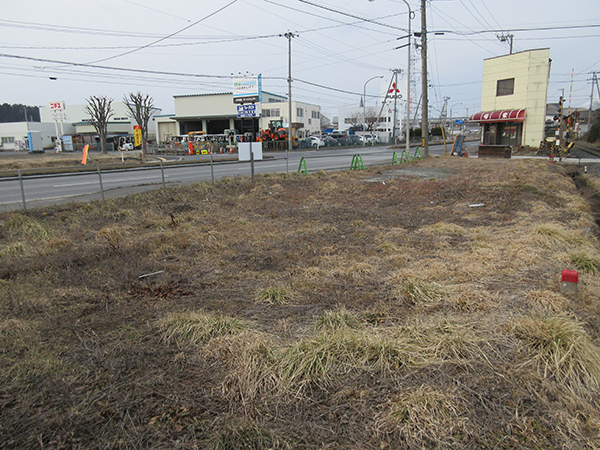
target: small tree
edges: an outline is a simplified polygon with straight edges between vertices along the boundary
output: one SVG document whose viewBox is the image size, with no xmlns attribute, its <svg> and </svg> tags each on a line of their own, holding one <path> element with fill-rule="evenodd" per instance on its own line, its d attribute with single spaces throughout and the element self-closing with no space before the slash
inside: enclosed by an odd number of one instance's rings
<svg viewBox="0 0 600 450">
<path fill-rule="evenodd" d="M 112 100 L 105 96 L 92 96 L 87 100 L 87 104 L 85 108 L 86 113 L 90 115 L 91 122 L 99 136 L 101 145 L 102 153 L 107 154 L 106 139 L 108 132 L 108 120 L 114 115 L 114 111 L 112 109 Z"/>
<path fill-rule="evenodd" d="M 378 109 L 374 107 L 366 107 L 365 110 L 365 115 L 364 120 L 366 127 L 366 131 L 374 131 L 375 127 L 379 124 L 378 112 L 379 113 Z"/>
<path fill-rule="evenodd" d="M 125 95 L 123 100 L 129 111 L 130 115 L 141 129 L 141 135 L 142 153 L 146 155 L 148 135 L 148 125 L 151 117 L 155 109 L 153 103 L 153 98 L 146 94 L 142 94 L 139 90 L 136 94 L 132 93 Z"/>
</svg>

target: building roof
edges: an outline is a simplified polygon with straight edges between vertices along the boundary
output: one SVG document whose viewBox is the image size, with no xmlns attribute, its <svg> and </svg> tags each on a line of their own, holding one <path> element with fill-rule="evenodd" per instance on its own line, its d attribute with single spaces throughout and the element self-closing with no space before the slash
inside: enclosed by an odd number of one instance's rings
<svg viewBox="0 0 600 450">
<path fill-rule="evenodd" d="M 188 94 L 176 95 L 172 96 L 175 98 L 192 97 L 208 96 L 225 95 L 233 95 L 233 93 L 231 92 L 223 92 L 221 93 L 213 93 L 193 94 Z"/>
<path fill-rule="evenodd" d="M 537 49 L 534 49 L 526 50 L 519 52 L 515 52 L 511 54 L 508 54 L 496 56 L 488 58 L 485 58 L 484 61 L 486 61 L 498 58 L 503 58 L 520 54 L 525 53 L 540 51 L 546 50 L 550 50 L 550 48 L 541 48 Z"/>
<path fill-rule="evenodd" d="M 192 94 L 173 95 L 174 98 L 195 97 L 207 96 L 228 95 L 233 95 L 233 92 L 222 92 L 218 93 L 212 93 Z M 279 97 L 287 100 L 287 96 L 273 93 L 265 91 L 262 91 L 263 94 L 266 94 L 272 96 Z"/>
</svg>

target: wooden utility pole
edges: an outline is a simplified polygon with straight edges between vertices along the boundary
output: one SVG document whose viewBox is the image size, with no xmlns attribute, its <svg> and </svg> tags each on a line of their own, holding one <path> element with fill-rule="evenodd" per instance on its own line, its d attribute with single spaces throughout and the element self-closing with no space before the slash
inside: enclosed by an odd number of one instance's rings
<svg viewBox="0 0 600 450">
<path fill-rule="evenodd" d="M 422 157 L 429 157 L 429 132 L 428 109 L 428 87 L 427 64 L 427 50 L 426 7 L 426 0 L 421 0 L 421 48 L 422 70 L 422 144 L 423 146 Z"/>
</svg>

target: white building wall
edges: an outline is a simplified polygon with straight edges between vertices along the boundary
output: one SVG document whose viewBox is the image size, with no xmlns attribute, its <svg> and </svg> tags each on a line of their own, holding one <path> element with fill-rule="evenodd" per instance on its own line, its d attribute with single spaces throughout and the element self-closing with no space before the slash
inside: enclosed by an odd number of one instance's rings
<svg viewBox="0 0 600 450">
<path fill-rule="evenodd" d="M 56 132 L 55 123 L 39 122 L 12 122 L 10 123 L 0 123 L 0 149 L 5 151 L 27 149 L 25 146 L 28 131 L 36 131 L 41 132 L 43 148 L 50 149 L 55 146 Z M 74 132 L 74 127 L 69 124 L 63 124 L 64 134 L 70 134 Z M 60 132 L 60 123 L 59 125 L 59 134 Z"/>
</svg>

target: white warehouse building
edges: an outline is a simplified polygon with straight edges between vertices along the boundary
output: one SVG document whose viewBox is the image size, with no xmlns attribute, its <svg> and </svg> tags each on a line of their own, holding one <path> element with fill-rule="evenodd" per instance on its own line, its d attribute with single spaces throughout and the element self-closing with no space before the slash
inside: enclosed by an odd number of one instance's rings
<svg viewBox="0 0 600 450">
<path fill-rule="evenodd" d="M 258 102 L 260 117 L 241 119 L 237 117 L 237 105 L 233 102 L 233 92 L 181 95 L 174 96 L 174 104 L 175 114 L 156 116 L 156 135 L 159 142 L 166 142 L 174 136 L 181 136 L 193 131 L 204 131 L 208 134 L 222 134 L 227 130 L 236 130 L 237 134 L 251 133 L 270 128 L 271 122 L 280 122 L 286 128 L 289 122 L 289 105 L 287 97 L 262 91 L 262 101 Z M 320 106 L 300 102 L 292 101 L 292 113 L 291 124 L 296 136 L 300 138 L 320 133 Z"/>
</svg>

